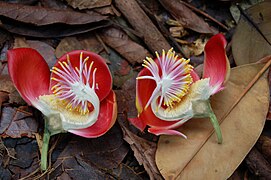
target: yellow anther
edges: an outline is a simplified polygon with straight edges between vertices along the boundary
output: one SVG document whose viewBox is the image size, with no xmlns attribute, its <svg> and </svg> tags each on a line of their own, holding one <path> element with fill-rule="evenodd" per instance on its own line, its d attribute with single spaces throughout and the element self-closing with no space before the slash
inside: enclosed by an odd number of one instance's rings
<svg viewBox="0 0 271 180">
<path fill-rule="evenodd" d="M 84 63 L 86 63 L 88 61 L 89 57 L 87 57 L 84 59 Z M 92 62 L 93 62 L 93 61 L 92 60 Z"/>
<path fill-rule="evenodd" d="M 80 61 L 83 57 L 83 52 L 81 52 L 80 55 Z"/>
<path fill-rule="evenodd" d="M 57 81 L 61 81 L 59 79 L 52 77 L 51 76 L 51 80 Z"/>
</svg>

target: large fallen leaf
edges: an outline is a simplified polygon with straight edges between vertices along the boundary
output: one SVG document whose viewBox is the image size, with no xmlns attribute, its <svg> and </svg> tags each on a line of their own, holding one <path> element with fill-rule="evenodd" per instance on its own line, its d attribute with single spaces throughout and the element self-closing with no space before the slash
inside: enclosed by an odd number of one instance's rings
<svg viewBox="0 0 271 180">
<path fill-rule="evenodd" d="M 31 6 L 1 2 L 0 3 L 0 15 L 3 16 L 19 21 L 26 23 L 29 23 L 37 25 L 45 25 L 57 23 L 71 24 L 76 25 L 80 24 L 84 24 L 105 20 L 107 17 L 94 12 L 84 13 L 77 12 L 75 11 L 59 10 L 35 6 Z"/>
<path fill-rule="evenodd" d="M 253 25 L 243 16 L 241 18 L 236 28 L 235 34 L 232 39 L 232 51 L 236 64 L 239 65 L 255 62 L 259 59 L 271 54 L 271 44 L 270 46 L 271 40 L 271 10 L 270 12 L 271 5 L 271 1 L 265 1 L 250 8 L 246 11 L 248 15 L 258 27 L 261 32 L 262 32 L 263 36 L 259 33 Z M 267 41 L 262 37 L 264 36 L 267 40 Z"/>
<path fill-rule="evenodd" d="M 269 104 L 269 87 L 267 81 L 267 72 L 260 78 L 228 115 L 225 119 L 220 119 L 226 114 L 249 83 L 262 68 L 264 64 L 253 64 L 251 65 L 242 66 L 232 69 L 231 75 L 227 85 L 226 89 L 216 95 L 212 99 L 212 107 L 220 122 L 223 138 L 223 144 L 218 144 L 209 119 L 193 119 L 179 129 L 188 136 L 188 140 L 174 136 L 161 136 L 156 154 L 156 163 L 161 173 L 165 179 L 227 179 L 232 174 L 248 153 L 256 142 L 263 128 Z"/>
<path fill-rule="evenodd" d="M 107 6 L 111 4 L 112 0 L 101 0 L 103 1 L 99 0 L 66 0 L 68 4 L 72 6 L 73 8 L 77 8 L 81 10 L 82 9 L 90 9 L 100 7 Z"/>
<path fill-rule="evenodd" d="M 169 13 L 178 21 L 185 27 L 197 32 L 202 33 L 215 34 L 217 31 L 209 26 L 205 21 L 198 16 L 191 10 L 181 2 L 177 0 L 170 0 L 172 1 L 164 0 L 159 0 L 160 2 Z"/>
</svg>

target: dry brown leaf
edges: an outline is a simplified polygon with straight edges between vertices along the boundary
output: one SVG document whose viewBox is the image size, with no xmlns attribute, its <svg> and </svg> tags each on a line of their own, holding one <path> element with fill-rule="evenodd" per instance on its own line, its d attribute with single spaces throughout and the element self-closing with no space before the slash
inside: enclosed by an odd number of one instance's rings
<svg viewBox="0 0 271 180">
<path fill-rule="evenodd" d="M 57 24 L 45 26 L 37 26 L 24 23 L 20 23 L 20 22 L 9 19 L 1 19 L 1 17 L 0 16 L 1 23 L 2 21 L 1 27 L 8 31 L 12 33 L 21 35 L 34 37 L 49 38 L 64 37 L 89 32 L 94 30 L 97 29 L 111 25 L 111 23 L 107 20 L 96 22 L 81 25 L 77 26 L 57 23 Z"/>
<path fill-rule="evenodd" d="M 84 36 L 76 38 L 77 37 L 67 37 L 61 40 L 56 49 L 55 53 L 57 58 L 59 58 L 64 54 L 73 50 L 85 50 L 93 52 L 98 54 L 103 50 L 103 46 L 101 44 L 93 34 L 85 34 Z M 108 63 L 110 62 L 105 59 L 105 62 Z"/>
<path fill-rule="evenodd" d="M 93 33 L 91 34 L 85 34 L 84 36 L 80 36 L 77 38 L 78 40 L 81 44 L 84 49 L 98 54 L 104 49 L 103 45 L 102 45 Z"/>
<path fill-rule="evenodd" d="M 20 138 L 24 136 L 31 137 L 31 138 L 35 137 L 35 133 L 37 133 L 38 127 L 37 121 L 33 118 L 32 113 L 29 109 L 29 108 L 25 106 L 22 106 L 17 109 L 9 107 L 4 107 L 2 110 L 2 115 L 0 118 L 0 132 L 1 136 L 5 137 Z"/>
<path fill-rule="evenodd" d="M 68 4 L 74 8 L 77 8 L 81 10 L 82 9 L 90 9 L 100 7 L 107 6 L 111 4 L 112 2 L 112 0 L 66 0 Z"/>
<path fill-rule="evenodd" d="M 236 28 L 235 34 L 232 39 L 232 51 L 236 65 L 240 65 L 255 62 L 259 59 L 271 54 L 271 25 L 270 27 L 271 19 L 271 10 L 270 12 L 271 5 L 271 1 L 266 1 L 251 7 L 247 11 L 248 15 L 259 28 L 260 30 L 267 39 L 270 42 L 268 43 L 249 21 L 242 16 Z"/>
<path fill-rule="evenodd" d="M 108 177 L 116 177 L 116 180 L 118 175 L 113 172 L 113 169 L 118 167 L 121 163 L 127 154 L 129 150 L 128 146 L 123 139 L 120 127 L 117 125 L 115 125 L 104 135 L 98 138 L 85 138 L 78 136 L 70 136 L 65 140 L 69 142 L 68 143 L 63 151 L 57 156 L 57 160 L 52 167 L 57 171 L 59 170 L 67 172 L 69 176 L 73 179 L 87 179 L 91 177 L 90 179 L 111 179 Z M 56 179 L 55 175 L 52 172 L 50 179 Z"/>
<path fill-rule="evenodd" d="M 121 127 L 123 131 L 124 140 L 130 144 L 130 146 L 134 153 L 134 155 L 139 163 L 139 164 L 144 166 L 145 169 L 148 173 L 150 177 L 150 179 L 155 180 L 162 180 L 162 178 L 156 165 L 154 160 L 154 156 L 156 148 L 156 144 L 153 142 L 148 141 L 142 138 L 141 138 L 134 134 L 124 126 L 121 126 Z"/>
<path fill-rule="evenodd" d="M 114 16 L 115 14 L 114 10 L 115 12 L 115 10 L 112 4 L 111 6 L 107 6 L 96 8 L 95 7 L 94 11 L 102 15 L 110 15 Z"/>
<path fill-rule="evenodd" d="M 146 56 L 150 57 L 151 56 L 149 52 L 142 46 L 131 40 L 126 33 L 118 29 L 114 28 L 109 28 L 107 29 L 101 33 L 101 36 L 104 42 L 114 49 L 126 59 L 131 63 L 133 64 L 137 62 L 138 63 L 142 63 L 142 62 L 146 57 Z"/>
<path fill-rule="evenodd" d="M 59 10 L 46 8 L 35 6 L 31 6 L 1 2 L 0 3 L 0 15 L 19 21 L 26 23 L 29 23 L 34 24 L 39 26 L 44 25 L 59 23 L 74 25 L 91 23 L 107 19 L 107 17 L 94 12 L 85 13 L 75 12 L 76 11 Z"/>
<path fill-rule="evenodd" d="M 63 39 L 62 39 L 58 45 L 55 52 L 57 58 L 59 58 L 64 54 L 73 50 L 78 50 L 83 49 L 82 45 L 81 44 L 77 39 L 76 37 L 67 37 Z"/>
<path fill-rule="evenodd" d="M 169 0 L 171 1 L 165 0 L 159 0 L 162 5 L 163 5 L 165 9 L 167 9 L 169 13 L 185 27 L 192 30 L 201 33 L 214 34 L 218 31 L 209 26 L 205 21 L 195 14 L 195 13 L 182 3 L 177 0 Z"/>
<path fill-rule="evenodd" d="M 54 52 L 55 51 L 53 47 L 52 47 L 46 43 L 41 41 L 31 40 L 27 40 L 23 37 L 15 37 L 14 42 L 14 47 L 12 48 L 21 48 L 25 47 L 28 48 L 32 48 L 38 51 L 46 61 L 49 67 L 51 68 L 56 62 L 56 58 Z"/>
<path fill-rule="evenodd" d="M 187 140 L 179 137 L 171 136 L 161 136 L 156 153 L 156 162 L 161 173 L 165 179 L 227 179 L 234 171 L 242 161 L 256 142 L 264 126 L 266 114 L 268 110 L 269 102 L 269 87 L 267 81 L 267 73 L 265 73 L 254 85 L 241 100 L 224 120 L 220 124 L 224 140 L 222 144 L 217 143 L 215 134 L 213 134 L 213 127 L 208 119 L 193 119 L 179 129 L 188 136 Z M 230 108 L 235 102 L 237 97 L 243 92 L 245 88 L 261 69 L 264 64 L 254 64 L 250 65 L 242 66 L 233 69 L 225 90 L 219 93 L 212 98 L 212 107 L 219 120 L 228 112 Z"/>
</svg>

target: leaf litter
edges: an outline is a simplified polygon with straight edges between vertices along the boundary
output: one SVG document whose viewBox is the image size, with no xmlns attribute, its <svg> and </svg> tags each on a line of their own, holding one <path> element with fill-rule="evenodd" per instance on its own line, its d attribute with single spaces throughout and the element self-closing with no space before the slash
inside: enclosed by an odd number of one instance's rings
<svg viewBox="0 0 271 180">
<path fill-rule="evenodd" d="M 217 165 L 215 174 L 208 170 L 210 177 L 229 177 L 233 172 L 233 176 L 243 180 L 247 176 L 269 178 L 270 154 L 269 148 L 271 135 L 269 122 L 266 123 L 263 133 L 256 145 L 237 169 L 237 167 L 255 143 L 260 134 L 265 122 L 264 112 L 268 105 L 267 95 L 266 74 L 259 76 L 259 79 L 243 98 L 226 89 L 212 99 L 212 103 L 217 104 L 222 96 L 232 97 L 224 101 L 231 101 L 236 100 L 236 105 L 232 104 L 233 109 L 221 124 L 226 143 L 218 148 L 214 141 L 211 128 L 205 119 L 198 122 L 189 122 L 182 128 L 190 130 L 189 139 L 185 141 L 174 137 L 161 137 L 157 147 L 158 137 L 153 136 L 146 132 L 140 132 L 127 122 L 127 117 L 133 117 L 137 115 L 135 107 L 135 78 L 141 67 L 142 60 L 147 56 L 154 56 L 154 51 L 167 50 L 172 46 L 177 47 L 180 54 L 190 58 L 193 64 L 198 65 L 197 69 L 201 72 L 202 54 L 203 48 L 206 39 L 216 32 L 224 32 L 230 43 L 234 26 L 229 24 L 231 14 L 225 14 L 232 4 L 217 2 L 211 5 L 207 2 L 189 1 L 189 3 L 176 1 L 168 2 L 163 0 L 157 1 L 152 0 L 147 2 L 139 0 L 123 1 L 116 0 L 104 1 L 79 1 L 75 0 L 57 1 L 35 1 L 1 2 L 0 15 L 1 24 L 0 39 L 1 56 L 0 73 L 0 101 L 2 113 L 0 115 L 0 130 L 4 145 L 9 151 L 12 158 L 5 153 L 1 160 L 0 172 L 0 179 L 37 179 L 41 178 L 60 179 L 86 179 L 90 177 L 102 179 L 161 179 L 171 177 L 187 177 L 211 167 L 209 163 L 204 161 L 207 157 L 212 158 L 215 166 L 220 157 L 221 166 Z M 53 145 L 50 151 L 51 160 L 50 167 L 43 175 L 39 171 L 39 135 L 43 127 L 41 114 L 25 104 L 11 82 L 7 71 L 6 52 L 9 48 L 30 47 L 39 51 L 46 60 L 50 67 L 55 63 L 56 59 L 66 52 L 76 49 L 83 49 L 95 52 L 104 57 L 109 66 L 114 79 L 114 88 L 117 94 L 118 104 L 118 122 L 111 131 L 103 137 L 96 139 L 86 139 L 67 134 L 53 137 L 51 142 Z M 233 38 L 232 52 L 237 65 L 254 62 L 268 54 L 268 46 L 255 28 L 242 17 Z M 268 12 L 263 5 L 259 4 L 245 11 L 268 39 Z M 192 148 L 190 155 L 196 151 L 195 158 L 180 172 L 180 167 L 188 158 L 175 157 L 176 151 L 178 155 L 187 148 Z M 245 111 L 242 107 L 252 94 L 257 97 L 258 103 L 250 99 L 249 105 L 250 111 L 255 113 L 250 117 L 245 113 L 241 113 L 238 117 L 239 122 L 234 118 L 236 109 L 241 112 Z M 237 125 L 244 135 L 248 130 L 243 129 L 255 128 L 246 138 L 241 135 L 239 150 L 232 147 L 237 138 L 233 138 Z M 245 66 L 243 70 L 232 70 L 249 72 L 242 80 L 249 77 L 253 80 L 259 65 Z M 230 148 L 235 153 L 231 154 L 233 160 L 222 173 L 219 169 L 228 157 L 221 156 L 222 152 L 228 153 Z M 255 49 L 255 44 L 251 43 L 247 46 L 249 40 L 240 34 L 240 29 L 250 36 L 256 37 L 263 46 Z M 239 88 L 238 93 L 245 89 L 246 85 L 235 85 L 238 80 L 239 73 L 233 73 L 233 80 L 229 81 L 229 87 Z M 197 147 L 202 138 L 207 140 L 200 150 L 187 145 L 179 148 L 179 142 L 186 144 L 193 142 Z M 166 148 L 171 148 L 171 152 L 161 155 L 164 161 L 159 160 L 159 154 Z M 217 154 L 216 158 L 205 153 L 204 149 Z M 203 164 L 201 169 L 191 167 L 196 166 L 195 160 Z M 170 19 L 178 23 L 174 25 L 165 23 Z M 248 121 L 251 117 L 262 114 L 253 121 Z M 174 156 L 170 163 L 165 162 Z M 229 131 L 228 124 L 233 123 Z M 238 56 L 235 52 L 239 47 Z M 197 126 L 201 121 L 203 126 Z M 170 168 L 173 163 L 175 168 Z M 243 143 L 242 139 L 248 140 Z M 226 106 L 231 109 L 230 104 Z M 259 90 L 259 86 L 264 87 Z"/>
</svg>

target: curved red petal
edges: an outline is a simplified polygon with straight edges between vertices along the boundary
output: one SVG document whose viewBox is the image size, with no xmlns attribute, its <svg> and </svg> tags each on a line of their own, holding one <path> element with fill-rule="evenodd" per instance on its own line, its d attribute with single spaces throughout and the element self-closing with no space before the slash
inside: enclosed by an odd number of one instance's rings
<svg viewBox="0 0 271 180">
<path fill-rule="evenodd" d="M 19 48 L 11 50 L 7 51 L 8 67 L 9 73 L 12 80 L 16 88 L 22 97 L 27 103 L 31 105 L 34 100 L 35 102 L 40 95 L 44 95 L 49 93 L 50 73 L 49 67 L 44 59 L 36 50 L 29 48 Z"/>
<path fill-rule="evenodd" d="M 166 129 L 165 129 L 149 128 L 148 131 L 149 132 L 158 136 L 159 135 L 175 135 L 185 137 L 183 138 L 187 139 L 187 136 L 186 136 L 182 133 L 176 130 Z"/>
<path fill-rule="evenodd" d="M 75 67 L 79 68 L 80 60 L 80 53 L 83 52 L 83 60 L 87 57 L 89 57 L 89 59 L 86 63 L 88 67 L 92 61 L 94 62 L 92 68 L 93 69 L 97 68 L 96 74 L 95 77 L 95 81 L 98 85 L 98 86 L 95 90 L 96 93 L 100 100 L 101 101 L 108 96 L 112 88 L 112 77 L 108 67 L 102 57 L 92 52 L 87 51 L 83 50 L 76 50 L 68 53 L 59 58 L 57 62 L 54 66 L 55 67 L 60 69 L 63 70 L 63 69 L 59 63 L 57 63 L 63 61 L 67 62 L 67 55 L 69 55 L 70 62 L 74 69 Z M 53 87 L 56 83 L 56 81 L 51 81 L 51 83 L 50 87 Z M 52 77 L 59 78 L 55 73 L 52 73 Z M 92 79 L 91 77 L 89 83 L 92 84 Z"/>
<path fill-rule="evenodd" d="M 116 97 L 114 91 L 111 90 L 109 95 L 101 102 L 100 107 L 100 111 L 97 122 L 96 123 L 89 127 L 84 129 L 69 130 L 69 132 L 70 132 L 77 135 L 88 138 L 95 138 L 101 136 L 107 132 L 114 124 L 116 120 L 117 116 L 117 106 Z"/>
<path fill-rule="evenodd" d="M 217 92 L 223 87 L 223 83 L 226 79 L 229 68 L 229 63 L 226 55 L 225 48 L 227 44 L 225 37 L 221 34 L 216 34 L 218 35 L 213 36 L 207 43 L 205 47 L 205 58 L 204 63 L 203 78 L 210 78 L 210 85 L 214 87 L 215 87 L 213 94 Z"/>
</svg>

